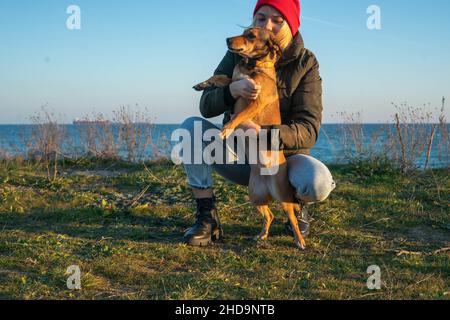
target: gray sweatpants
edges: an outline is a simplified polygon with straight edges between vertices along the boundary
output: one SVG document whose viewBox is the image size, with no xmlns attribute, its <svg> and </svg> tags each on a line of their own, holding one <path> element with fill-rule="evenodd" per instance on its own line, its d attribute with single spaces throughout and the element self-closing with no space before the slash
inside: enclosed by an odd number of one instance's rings
<svg viewBox="0 0 450 320">
<path fill-rule="evenodd" d="M 295 155 L 287 157 L 288 169 L 288 174 L 291 185 L 295 188 L 297 198 L 304 203 L 312 203 L 324 201 L 335 187 L 335 183 L 329 170 L 322 162 L 308 155 Z M 197 164 L 190 164 L 184 163 L 184 166 L 188 180 L 189 186 L 199 189 L 207 189 L 213 187 L 212 169 L 216 170 L 221 176 L 230 181 L 237 184 L 247 186 L 249 182 L 250 174 L 250 166 L 248 163 L 238 164 L 236 159 L 233 163 L 215 164 L 217 163 L 209 164 L 205 163 Z M 208 129 L 221 129 L 208 121 L 199 117 L 190 117 L 182 123 L 181 128 L 189 131 L 190 135 L 194 138 L 194 125 L 196 122 L 201 124 L 201 135 Z M 201 150 L 192 149 L 192 154 L 202 152 L 211 142 L 209 141 L 202 141 Z M 224 142 L 224 154 L 230 150 Z M 235 150 L 234 146 L 228 146 Z"/>
</svg>

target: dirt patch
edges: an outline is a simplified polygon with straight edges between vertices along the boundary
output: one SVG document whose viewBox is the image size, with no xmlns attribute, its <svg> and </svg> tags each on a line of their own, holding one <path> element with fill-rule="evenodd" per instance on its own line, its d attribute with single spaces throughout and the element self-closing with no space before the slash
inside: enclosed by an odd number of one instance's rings
<svg viewBox="0 0 450 320">
<path fill-rule="evenodd" d="M 416 240 L 428 242 L 450 244 L 450 231 L 441 230 L 436 228 L 433 228 L 429 226 L 419 226 L 408 229 L 407 236 Z"/>
<path fill-rule="evenodd" d="M 434 228 L 428 225 L 419 225 L 421 226 L 408 227 L 401 230 L 383 232 L 383 236 L 386 241 L 391 241 L 400 245 L 428 246 L 435 247 L 446 247 L 450 246 L 450 232 L 444 229 Z"/>
</svg>

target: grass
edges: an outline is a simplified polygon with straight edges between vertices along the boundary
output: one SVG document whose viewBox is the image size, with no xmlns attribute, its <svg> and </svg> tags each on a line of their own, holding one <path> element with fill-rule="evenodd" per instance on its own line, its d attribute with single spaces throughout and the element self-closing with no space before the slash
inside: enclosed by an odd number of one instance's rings
<svg viewBox="0 0 450 320">
<path fill-rule="evenodd" d="M 450 299 L 450 251 L 436 251 L 450 246 L 450 230 L 449 201 L 450 177 L 448 168 L 402 175 L 384 165 L 378 166 L 364 162 L 330 167 L 338 186 L 326 202 L 309 207 L 314 218 L 306 252 L 296 250 L 290 237 L 283 235 L 284 218 L 279 205 L 273 204 L 277 216 L 267 243 L 257 246 L 250 238 L 259 232 L 263 221 L 248 202 L 246 188 L 230 184 L 215 173 L 218 207 L 226 237 L 223 242 L 207 248 L 193 248 L 181 243 L 183 231 L 192 224 L 194 207 L 182 167 L 166 162 L 137 165 L 117 162 L 71 161 L 64 164 L 64 174 L 53 182 L 47 182 L 45 170 L 34 164 L 7 162 L 0 162 L 0 299 L 35 299 Z M 382 285 L 381 290 L 369 290 L 366 286 L 368 265 L 380 265 Z M 68 290 L 66 269 L 71 265 L 78 265 L 81 270 L 81 290 Z"/>
</svg>

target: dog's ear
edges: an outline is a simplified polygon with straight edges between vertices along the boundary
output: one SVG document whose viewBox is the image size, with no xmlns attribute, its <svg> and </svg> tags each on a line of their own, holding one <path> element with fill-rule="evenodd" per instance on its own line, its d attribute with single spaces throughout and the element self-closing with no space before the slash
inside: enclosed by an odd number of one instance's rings
<svg viewBox="0 0 450 320">
<path fill-rule="evenodd" d="M 280 46 L 274 39 L 272 35 L 268 40 L 268 44 L 269 50 L 271 54 L 275 54 L 279 57 L 281 57 L 282 53 L 282 51 Z M 273 57 L 272 55 L 271 57 Z"/>
</svg>

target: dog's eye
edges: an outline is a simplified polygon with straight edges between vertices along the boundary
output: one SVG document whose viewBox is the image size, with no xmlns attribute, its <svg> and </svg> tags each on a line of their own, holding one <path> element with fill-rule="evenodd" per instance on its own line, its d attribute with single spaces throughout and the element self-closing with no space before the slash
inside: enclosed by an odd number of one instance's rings
<svg viewBox="0 0 450 320">
<path fill-rule="evenodd" d="M 246 38 L 251 40 L 256 38 L 256 37 L 253 33 L 249 33 L 246 37 Z"/>
</svg>

